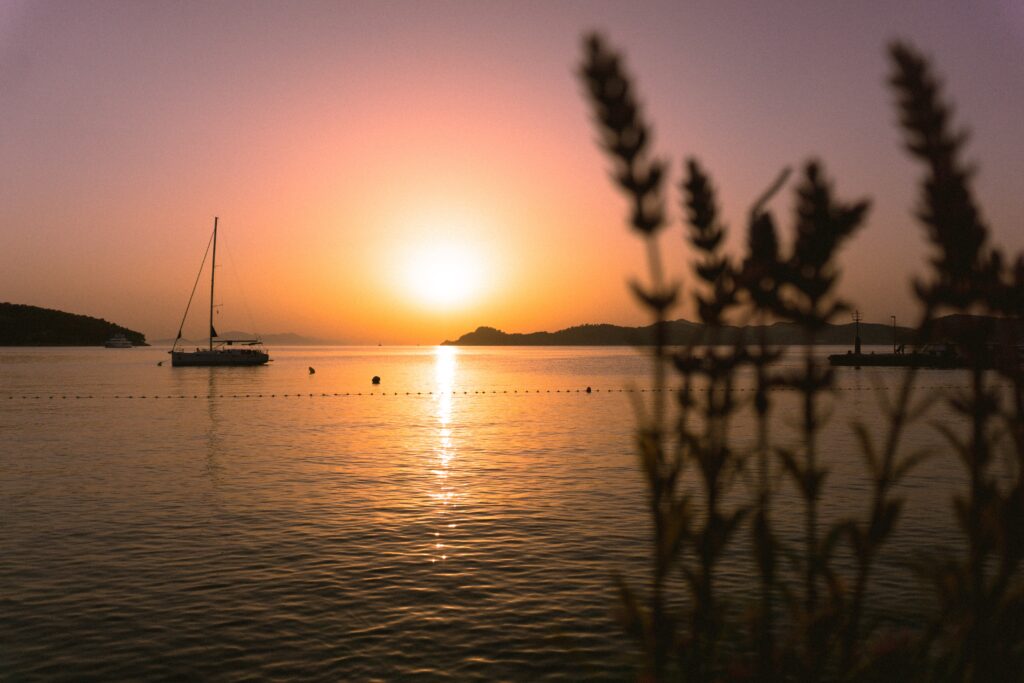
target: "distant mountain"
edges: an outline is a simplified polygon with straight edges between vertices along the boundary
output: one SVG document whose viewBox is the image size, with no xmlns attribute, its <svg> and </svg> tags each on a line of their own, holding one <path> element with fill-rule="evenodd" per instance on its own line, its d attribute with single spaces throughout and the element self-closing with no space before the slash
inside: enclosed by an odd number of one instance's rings
<svg viewBox="0 0 1024 683">
<path fill-rule="evenodd" d="M 102 319 L 39 307 L 0 302 L 0 346 L 101 346 L 113 335 L 122 334 L 135 345 L 147 345 L 144 334 Z"/>
<path fill-rule="evenodd" d="M 607 324 L 586 324 L 553 332 L 509 333 L 490 327 L 481 327 L 454 340 L 445 340 L 442 345 L 532 346 L 537 345 L 623 346 L 652 345 L 654 338 L 654 326 L 626 327 Z M 763 330 L 767 343 L 774 345 L 805 345 L 807 341 L 801 328 L 793 323 L 777 323 L 767 326 L 726 326 L 719 331 L 718 338 L 720 344 L 731 344 L 743 337 L 751 341 L 758 340 Z M 707 337 L 705 325 L 681 319 L 667 323 L 668 344 L 679 345 L 705 342 Z M 816 344 L 831 345 L 853 344 L 855 335 L 853 322 L 847 324 L 826 326 L 815 340 Z M 890 324 L 860 323 L 861 342 L 866 345 L 888 345 L 893 343 L 893 329 Z M 896 336 L 900 343 L 910 343 L 915 332 L 910 328 L 896 327 Z"/>
<path fill-rule="evenodd" d="M 296 346 L 338 345 L 342 342 L 302 336 L 294 333 L 276 333 L 278 334 L 258 335 L 266 345 Z M 250 332 L 234 331 L 222 332 L 220 337 L 235 339 L 251 339 L 257 336 Z M 182 339 L 180 343 L 189 346 L 201 346 L 209 342 L 205 338 L 201 340 Z M 170 338 L 152 341 L 154 346 L 172 346 L 175 340 Z"/>
<path fill-rule="evenodd" d="M 264 335 L 262 338 L 265 343 L 280 345 L 308 345 L 312 346 L 321 345 L 336 345 L 341 343 L 337 341 L 303 336 L 295 333 L 279 333 L 277 334 Z"/>
</svg>

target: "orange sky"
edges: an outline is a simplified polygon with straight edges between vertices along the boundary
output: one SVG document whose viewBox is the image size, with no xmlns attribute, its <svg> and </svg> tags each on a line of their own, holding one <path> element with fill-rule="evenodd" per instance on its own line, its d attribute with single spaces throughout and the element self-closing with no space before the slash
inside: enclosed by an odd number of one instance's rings
<svg viewBox="0 0 1024 683">
<path fill-rule="evenodd" d="M 869 195 L 874 202 L 868 226 L 845 252 L 843 290 L 872 320 L 909 319 L 913 308 L 906 281 L 925 256 L 921 231 L 911 218 L 917 171 L 900 151 L 885 77 L 884 44 L 894 36 L 909 37 L 934 57 L 973 136 L 969 154 L 982 166 L 976 186 L 998 241 L 1018 251 L 1024 246 L 1024 135 L 1024 10 L 1010 2 L 963 3 L 793 3 L 769 11 L 751 3 L 403 3 L 202 3 L 10 2 L 0 6 L 0 118 L 0 299 L 104 317 L 158 338 L 174 335 L 216 214 L 221 221 L 218 328 L 297 333 L 357 343 L 435 343 L 486 324 L 515 332 L 554 329 L 587 322 L 642 323 L 624 283 L 643 268 L 641 244 L 623 228 L 624 204 L 611 188 L 574 72 L 582 31 L 601 27 L 625 50 L 657 132 L 656 147 L 674 162 L 673 184 L 683 155 L 697 154 L 715 177 L 738 250 L 745 209 L 781 168 L 818 154 L 846 199 Z M 679 226 L 664 237 L 677 278 L 687 279 Z M 202 314 L 185 331 L 202 336 Z"/>
</svg>

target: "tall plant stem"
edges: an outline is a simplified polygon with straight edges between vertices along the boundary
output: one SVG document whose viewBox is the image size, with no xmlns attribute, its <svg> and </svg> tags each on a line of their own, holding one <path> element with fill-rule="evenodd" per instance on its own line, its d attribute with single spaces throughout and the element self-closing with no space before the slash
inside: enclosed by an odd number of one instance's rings
<svg viewBox="0 0 1024 683">
<path fill-rule="evenodd" d="M 970 608 L 973 614 L 965 645 L 965 655 L 963 663 L 968 676 L 978 676 L 986 667 L 984 654 L 989 618 L 985 585 L 985 568 L 987 532 L 983 525 L 983 519 L 985 503 L 984 478 L 989 446 L 986 436 L 987 412 L 983 369 L 977 359 L 972 366 L 972 429 L 969 464 L 970 473 L 970 498 L 968 502 L 969 555 L 968 566 L 970 589 Z"/>
<path fill-rule="evenodd" d="M 818 525 L 818 496 L 816 486 L 808 486 L 805 495 L 805 538 L 806 560 L 805 591 L 805 607 L 809 615 L 817 609 L 818 545 L 817 531 Z M 805 348 L 805 375 L 807 382 L 803 396 L 803 428 L 804 432 L 806 477 L 813 478 L 817 476 L 817 432 L 816 411 L 815 364 L 813 354 L 813 346 L 809 341 Z"/>
<path fill-rule="evenodd" d="M 654 643 L 653 674 L 657 680 L 661 678 L 665 670 L 671 645 L 671 632 L 664 601 L 665 580 L 671 568 L 671 559 L 665 551 L 668 545 L 666 537 L 674 492 L 665 476 L 665 412 L 666 336 L 665 309 L 660 306 L 654 307 L 655 321 L 655 334 L 653 358 L 655 388 L 649 438 L 654 439 L 655 464 L 652 478 L 651 511 L 655 537 L 655 546 L 650 605 Z M 664 280 L 659 249 L 656 234 L 648 234 L 645 239 L 651 290 L 657 296 L 664 292 Z"/>
<path fill-rule="evenodd" d="M 918 368 L 911 366 L 904 373 L 895 405 L 889 415 L 888 429 L 881 459 L 881 471 L 877 473 L 871 504 L 871 510 L 868 524 L 870 529 L 879 522 L 884 512 L 884 506 L 891 487 L 899 444 L 910 417 L 910 404 Z M 853 666 L 860 634 L 860 625 L 867 588 L 876 554 L 872 548 L 866 557 L 858 558 L 858 565 L 850 611 L 843 639 L 843 669 L 849 671 Z M 932 326 L 933 307 L 927 303 L 917 330 L 928 332 Z"/>
<path fill-rule="evenodd" d="M 766 368 L 767 349 L 765 327 L 761 324 L 759 338 L 759 356 L 755 365 L 756 379 L 755 409 L 757 416 L 757 446 L 759 473 L 757 521 L 753 532 L 755 550 L 760 544 L 760 551 L 765 556 L 758 559 L 760 586 L 760 613 L 757 625 L 756 643 L 758 680 L 769 681 L 774 675 L 773 653 L 774 649 L 773 627 L 774 559 L 770 555 L 772 547 L 770 511 L 771 507 L 771 480 L 769 450 L 769 403 L 768 394 L 769 384 Z"/>
</svg>

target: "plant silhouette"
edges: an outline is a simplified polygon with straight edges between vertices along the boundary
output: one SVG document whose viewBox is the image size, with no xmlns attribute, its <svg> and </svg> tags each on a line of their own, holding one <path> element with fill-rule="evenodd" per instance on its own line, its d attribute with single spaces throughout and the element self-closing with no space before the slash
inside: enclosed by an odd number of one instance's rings
<svg viewBox="0 0 1024 683">
<path fill-rule="evenodd" d="M 819 451 L 819 436 L 826 417 L 822 401 L 833 389 L 834 372 L 813 353 L 817 333 L 851 306 L 836 295 L 839 250 L 867 220 L 870 202 L 840 200 L 819 161 L 806 162 L 796 183 L 792 241 L 783 240 L 769 204 L 792 175 L 785 168 L 748 211 L 746 253 L 738 260 L 722 249 L 727 230 L 720 217 L 712 178 L 696 159 L 685 160 L 680 188 L 686 238 L 695 253 L 691 297 L 705 331 L 698 344 L 669 348 L 664 331 L 668 314 L 684 292 L 666 279 L 658 237 L 666 228 L 666 163 L 651 151 L 651 133 L 622 57 L 598 34 L 585 37 L 580 74 L 616 184 L 628 200 L 628 225 L 646 242 L 648 278 L 630 286 L 655 323 L 652 404 L 637 404 L 636 452 L 646 485 L 652 532 L 649 586 L 639 588 L 618 577 L 622 623 L 639 647 L 642 680 L 926 680 L 981 681 L 1020 680 L 1024 669 L 1024 592 L 1019 574 L 1024 547 L 1024 380 L 1019 352 L 1024 301 L 1024 254 L 1009 261 L 992 245 L 970 186 L 971 172 L 961 159 L 967 136 L 952 127 L 950 108 L 926 58 L 904 42 L 890 46 L 891 79 L 908 152 L 925 169 L 917 215 L 933 248 L 928 278 L 912 283 L 920 308 L 917 343 L 938 337 L 938 316 L 951 313 L 981 315 L 940 331 L 969 359 L 970 390 L 943 398 L 969 423 L 967 439 L 947 425 L 936 425 L 950 443 L 948 452 L 907 452 L 900 442 L 908 425 L 926 419 L 934 400 L 912 401 L 916 370 L 908 367 L 894 398 L 884 397 L 884 427 L 852 424 L 871 485 L 862 517 L 824 523 L 819 508 L 829 477 Z M 915 571 L 934 589 L 938 610 L 911 615 L 917 627 L 895 633 L 878 631 L 870 621 L 870 584 L 878 557 L 899 522 L 904 505 L 896 487 L 923 458 L 952 456 L 966 468 L 968 487 L 952 503 L 950 512 L 966 540 L 962 556 L 949 551 L 921 560 Z M 722 326 L 741 319 L 798 323 L 808 342 L 796 371 L 779 366 L 780 352 L 765 343 L 764 334 L 724 346 L 717 337 Z M 736 610 L 717 578 L 726 555 L 747 557 L 759 594 L 746 610 Z M 791 485 L 803 503 L 800 543 L 782 543 L 773 512 L 777 491 Z M 783 393 L 799 398 L 799 438 L 794 445 L 778 440 L 773 408 Z M 739 411 L 754 412 L 757 430 L 753 446 L 737 446 L 728 427 Z M 737 392 L 739 373 L 751 372 L 753 392 Z M 662 390 L 671 384 L 678 389 L 671 404 Z M 841 551 L 853 559 L 841 568 L 835 559 Z"/>
</svg>

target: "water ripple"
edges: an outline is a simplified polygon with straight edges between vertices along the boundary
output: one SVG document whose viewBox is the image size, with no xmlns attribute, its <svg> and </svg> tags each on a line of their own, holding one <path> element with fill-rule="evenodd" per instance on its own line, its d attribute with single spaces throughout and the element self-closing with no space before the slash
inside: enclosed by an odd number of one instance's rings
<svg viewBox="0 0 1024 683">
<path fill-rule="evenodd" d="M 632 655 L 611 615 L 614 571 L 642 581 L 648 534 L 642 485 L 631 449 L 634 425 L 629 395 L 555 393 L 594 384 L 624 389 L 645 373 L 646 361 L 630 351 L 601 349 L 405 350 L 308 349 L 276 352 L 273 366 L 257 370 L 157 368 L 158 350 L 0 350 L 0 377 L 11 394 L 253 395 L 363 392 L 374 373 L 403 395 L 332 400 L 179 400 L 2 401 L 0 414 L 0 472 L 0 678 L 17 680 L 270 679 L 355 680 L 421 679 L 614 680 L 631 677 Z M 910 606 L 920 594 L 900 566 L 919 538 L 955 539 L 945 507 L 961 475 L 949 462 L 929 461 L 907 482 L 907 513 L 873 587 L 896 607 Z M 833 420 L 821 440 L 836 486 L 825 502 L 825 516 L 852 515 L 865 505 L 866 483 L 846 422 Z M 792 491 L 780 493 L 779 530 L 795 539 L 802 523 Z M 742 596 L 750 571 L 740 558 L 729 558 L 720 579 Z M 837 402 L 867 419 L 878 417 L 862 392 L 841 392 Z M 472 394 L 476 390 L 512 391 L 524 387 L 545 389 L 542 394 Z M 938 443 L 931 431 L 913 434 L 916 447 Z M 751 424 L 735 424 L 737 439 L 750 438 Z M 884 387 L 890 376 L 876 374 L 871 381 Z M 839 380 L 868 384 L 867 374 Z"/>
</svg>

